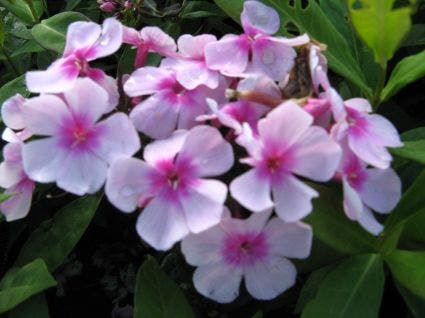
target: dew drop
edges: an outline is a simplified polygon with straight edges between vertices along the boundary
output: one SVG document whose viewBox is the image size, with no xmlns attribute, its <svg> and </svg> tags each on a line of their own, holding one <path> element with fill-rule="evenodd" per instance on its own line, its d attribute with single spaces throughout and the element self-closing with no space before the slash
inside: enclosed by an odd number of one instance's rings
<svg viewBox="0 0 425 318">
<path fill-rule="evenodd" d="M 100 40 L 100 45 L 105 46 L 109 44 L 111 38 L 110 35 L 103 35 L 101 41 Z"/>
</svg>

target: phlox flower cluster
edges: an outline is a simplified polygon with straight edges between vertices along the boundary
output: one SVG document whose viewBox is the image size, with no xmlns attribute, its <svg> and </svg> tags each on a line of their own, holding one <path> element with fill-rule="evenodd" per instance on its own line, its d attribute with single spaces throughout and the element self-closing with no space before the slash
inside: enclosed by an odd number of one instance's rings
<svg viewBox="0 0 425 318">
<path fill-rule="evenodd" d="M 157 250 L 166 251 L 181 241 L 181 250 L 188 263 L 196 267 L 193 279 L 196 289 L 205 296 L 223 303 L 232 301 L 237 297 L 242 278 L 248 292 L 256 299 L 272 299 L 294 284 L 297 270 L 289 258 L 305 259 L 310 254 L 313 228 L 301 220 L 313 211 L 312 201 L 321 195 L 314 187 L 315 182 L 334 182 L 343 188 L 341 203 L 348 218 L 359 223 L 368 232 L 377 235 L 384 229 L 373 214 L 390 212 L 400 199 L 401 182 L 390 166 L 392 158 L 386 147 L 402 147 L 398 133 L 391 123 L 382 116 L 373 113 L 368 101 L 361 98 L 343 100 L 328 80 L 324 46 L 305 35 L 289 39 L 275 35 L 280 25 L 279 17 L 273 9 L 255 1 L 246 1 L 241 16 L 243 34 L 226 35 L 219 39 L 209 34 L 183 35 L 176 41 L 156 27 L 146 27 L 139 31 L 123 25 L 113 18 L 106 19 L 102 26 L 89 22 L 76 22 L 69 26 L 64 54 L 46 70 L 27 72 L 26 81 L 29 92 L 41 94 L 26 99 L 19 95 L 11 97 L 2 106 L 2 116 L 7 128 L 2 137 L 9 143 L 3 148 L 4 160 L 0 165 L 0 185 L 12 196 L 1 204 L 0 209 L 10 222 L 28 214 L 35 183 L 55 183 L 59 188 L 76 195 L 92 194 L 103 188 L 110 203 L 124 213 L 138 212 L 136 228 L 142 240 Z M 119 81 L 90 65 L 91 61 L 115 53 L 124 43 L 136 49 L 135 70 Z M 147 53 L 164 56 L 159 66 L 145 66 Z M 119 86 L 133 106 L 128 110 L 119 105 Z M 141 145 L 141 138 L 151 141 Z"/>
</svg>

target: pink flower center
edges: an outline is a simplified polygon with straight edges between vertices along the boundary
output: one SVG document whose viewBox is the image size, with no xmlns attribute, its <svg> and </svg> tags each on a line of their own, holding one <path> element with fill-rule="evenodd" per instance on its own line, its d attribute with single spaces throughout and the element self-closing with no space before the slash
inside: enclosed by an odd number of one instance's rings
<svg viewBox="0 0 425 318">
<path fill-rule="evenodd" d="M 347 121 L 350 127 L 350 133 L 356 136 L 361 136 L 367 133 L 368 123 L 368 122 L 361 112 L 358 111 L 354 109 L 347 107 Z"/>
<path fill-rule="evenodd" d="M 88 120 L 84 118 L 71 118 L 73 119 L 68 119 L 63 122 L 62 131 L 59 132 L 59 142 L 60 146 L 69 150 L 86 151 L 95 148 L 99 140 L 99 136 L 101 135 L 101 129 L 92 123 Z"/>
<path fill-rule="evenodd" d="M 360 190 L 367 177 L 366 169 L 362 167 L 359 161 L 353 156 L 352 158 L 349 158 L 343 169 L 348 182 L 354 189 L 359 190 Z"/>
<path fill-rule="evenodd" d="M 179 159 L 181 160 L 166 159 L 155 162 L 156 170 L 150 178 L 154 189 L 156 189 L 154 192 L 158 193 L 164 191 L 166 195 L 169 199 L 174 200 L 183 195 L 187 195 L 188 188 L 196 185 L 198 181 L 198 177 L 196 169 L 190 161 L 190 160 Z"/>
<path fill-rule="evenodd" d="M 234 266 L 249 266 L 255 264 L 256 262 L 261 261 L 268 255 L 269 247 L 265 234 L 261 233 L 248 232 L 246 233 L 234 233 L 226 237 L 222 251 L 222 257 L 227 264 Z"/>
</svg>

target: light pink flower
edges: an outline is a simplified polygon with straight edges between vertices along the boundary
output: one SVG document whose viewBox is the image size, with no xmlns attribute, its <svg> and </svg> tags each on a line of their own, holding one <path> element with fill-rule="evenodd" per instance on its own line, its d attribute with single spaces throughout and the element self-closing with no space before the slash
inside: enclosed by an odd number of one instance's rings
<svg viewBox="0 0 425 318">
<path fill-rule="evenodd" d="M 219 222 L 223 209 L 223 204 L 227 195 L 227 186 L 220 181 L 203 178 L 221 175 L 230 169 L 233 164 L 233 152 L 231 146 L 222 137 L 217 129 L 207 126 L 198 126 L 188 131 L 176 131 L 170 138 L 156 141 L 146 146 L 144 150 L 144 161 L 132 158 L 125 158 L 117 160 L 111 167 L 109 171 L 105 189 L 106 194 L 111 203 L 124 212 L 131 212 L 138 207 L 144 208 L 137 222 L 137 230 L 142 239 L 158 250 L 167 250 L 184 237 L 190 232 L 197 233 L 203 231 Z"/>
<path fill-rule="evenodd" d="M 394 126 L 388 120 L 382 116 L 377 114 L 368 114 L 371 110 L 371 106 L 367 100 L 360 98 L 354 98 L 344 102 L 346 115 L 336 123 L 332 129 L 332 134 L 336 140 L 340 141 L 347 140 L 349 148 L 362 160 L 369 164 L 381 169 L 389 168 L 392 158 L 386 147 L 399 147 L 403 146 L 398 133 Z"/>
<path fill-rule="evenodd" d="M 98 123 L 98 121 L 107 108 L 108 96 L 105 90 L 88 78 L 77 80 L 72 88 L 63 93 L 63 98 L 53 95 L 46 94 L 29 99 L 23 109 L 24 123 L 28 130 L 34 134 L 48 137 L 28 142 L 23 147 L 23 162 L 25 171 L 32 180 L 43 183 L 56 182 L 59 187 L 69 192 L 79 195 L 97 192 L 105 181 L 108 164 L 120 156 L 132 156 L 140 147 L 140 143 L 137 133 L 128 117 L 122 113 L 117 113 Z"/>
<path fill-rule="evenodd" d="M 273 110 L 264 118 L 258 121 L 258 138 L 245 138 L 244 145 L 250 157 L 242 160 L 254 168 L 234 179 L 230 185 L 230 193 L 241 204 L 248 209 L 255 212 L 260 212 L 274 206 L 277 214 L 285 221 L 290 222 L 299 220 L 312 211 L 311 199 L 318 196 L 317 192 L 312 188 L 299 180 L 294 174 L 317 181 L 328 181 L 334 174 L 338 166 L 341 154 L 341 148 L 328 135 L 322 127 L 311 126 L 314 118 L 294 102 L 288 101 Z M 273 201 L 270 194 L 273 193 Z"/>
<path fill-rule="evenodd" d="M 326 57 L 322 54 L 321 49 L 318 45 L 310 44 L 309 49 L 309 66 L 311 74 L 311 78 L 314 90 L 318 93 L 319 91 L 319 86 L 322 86 L 326 91 L 330 86 L 330 84 L 327 75 L 327 61 Z"/>
<path fill-rule="evenodd" d="M 243 278 L 248 292 L 256 299 L 265 300 L 273 299 L 293 285 L 296 277 L 296 268 L 287 258 L 305 259 L 310 253 L 312 241 L 312 231 L 310 226 L 301 222 L 287 223 L 278 218 L 274 217 L 267 222 L 270 213 L 266 212 L 259 214 L 252 214 L 249 218 L 244 220 L 227 217 L 223 218 L 220 224 L 199 234 L 191 234 L 182 241 L 181 248 L 187 262 L 196 267 L 193 278 L 194 285 L 199 293 L 220 303 L 229 303 L 238 297 L 240 284 Z"/>
<path fill-rule="evenodd" d="M 22 153 L 22 142 L 19 137 L 20 136 L 15 135 L 16 142 L 6 144 L 3 149 L 3 157 L 4 161 L 0 163 L 0 187 L 5 188 L 4 194 L 11 195 L 11 197 L 0 203 L 0 210 L 9 222 L 25 217 L 28 213 L 31 205 L 32 195 L 35 185 L 33 181 L 28 178 L 23 169 L 21 151 Z"/>
<path fill-rule="evenodd" d="M 280 22 L 278 14 L 274 9 L 256 1 L 246 1 L 241 16 L 242 25 L 245 33 L 240 35 L 236 35 L 230 34 L 223 37 L 220 41 L 210 43 L 205 46 L 205 52 L 206 64 L 210 69 L 217 70 L 226 75 L 237 76 L 245 72 L 252 73 L 262 73 L 277 81 L 283 80 L 293 66 L 296 53 L 292 46 L 302 45 L 308 43 L 310 39 L 306 35 L 291 39 L 270 36 L 278 31 Z"/>
<path fill-rule="evenodd" d="M 163 66 L 171 67 L 176 70 L 176 79 L 181 85 L 187 89 L 194 89 L 200 85 L 204 85 L 214 90 L 219 84 L 219 72 L 208 68 L 205 62 L 205 56 L 204 49 L 206 45 L 218 41 L 214 35 L 206 34 L 195 36 L 185 34 L 180 36 L 177 43 L 179 52 L 179 55 L 174 58 L 167 58 L 162 63 Z"/>
<path fill-rule="evenodd" d="M 361 161 L 349 150 L 345 149 L 340 172 L 342 179 L 344 195 L 344 210 L 347 216 L 352 220 L 359 222 L 362 227 L 372 234 L 377 235 L 383 230 L 383 226 L 375 219 L 371 210 L 381 213 L 388 213 L 395 208 L 401 196 L 401 182 L 394 170 L 390 168 L 384 169 L 366 168 L 366 164 Z"/>
<path fill-rule="evenodd" d="M 169 137 L 175 129 L 189 129 L 198 124 L 195 118 L 210 111 L 206 103 L 206 96 L 217 100 L 220 104 L 224 99 L 224 91 L 227 85 L 223 79 L 214 91 L 204 86 L 200 86 L 192 90 L 185 89 L 176 79 L 176 71 L 166 68 L 144 67 L 136 70 L 124 84 L 124 90 L 128 96 L 133 97 L 144 95 L 153 95 L 144 100 L 135 107 L 129 115 L 137 129 L 150 137 L 157 139 Z"/>
<path fill-rule="evenodd" d="M 133 45 L 137 50 L 135 61 L 135 67 L 141 67 L 144 65 L 148 52 L 152 52 L 157 53 L 163 56 L 176 56 L 176 52 L 177 48 L 176 44 L 173 38 L 172 38 L 158 27 L 149 26 L 145 27 L 139 31 L 129 27 L 123 26 L 123 42 L 129 44 Z"/>
<path fill-rule="evenodd" d="M 74 84 L 78 76 L 84 77 L 88 77 L 100 84 L 110 95 L 107 109 L 104 111 L 109 112 L 117 105 L 119 96 L 115 79 L 106 75 L 101 69 L 90 68 L 89 62 L 96 59 L 110 55 L 117 51 L 121 45 L 122 41 L 122 26 L 120 22 L 113 18 L 108 18 L 103 22 L 102 29 L 98 24 L 91 22 L 75 22 L 70 25 L 68 29 L 65 47 L 63 57 L 57 60 L 45 71 L 32 71 L 26 73 L 26 83 L 29 91 L 39 93 L 61 93 L 71 88 Z"/>
<path fill-rule="evenodd" d="M 1 108 L 1 117 L 6 126 L 12 129 L 16 130 L 20 130 L 25 128 L 22 117 L 22 108 L 26 100 L 22 95 L 16 94 L 6 100 L 3 104 Z"/>
</svg>

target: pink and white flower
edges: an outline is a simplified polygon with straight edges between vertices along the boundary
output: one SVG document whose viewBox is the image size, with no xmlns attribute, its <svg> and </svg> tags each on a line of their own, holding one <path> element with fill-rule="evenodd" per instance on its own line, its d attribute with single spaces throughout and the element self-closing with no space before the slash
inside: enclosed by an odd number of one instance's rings
<svg viewBox="0 0 425 318">
<path fill-rule="evenodd" d="M 226 87 L 226 83 L 223 79 L 216 89 L 212 90 L 202 85 L 192 90 L 185 89 L 176 79 L 176 71 L 168 68 L 144 67 L 135 71 L 124 84 L 124 90 L 128 96 L 133 97 L 145 95 L 152 95 L 137 105 L 130 114 L 130 117 L 137 129 L 152 138 L 158 139 L 169 137 L 175 129 L 190 129 L 198 124 L 195 118 L 210 111 L 206 103 L 206 97 L 210 97 L 220 102 L 224 101 L 224 91 Z"/>
<path fill-rule="evenodd" d="M 394 126 L 383 116 L 376 114 L 368 114 L 372 111 L 370 103 L 366 100 L 361 98 L 354 98 L 344 102 L 346 115 L 336 123 L 332 129 L 332 134 L 336 140 L 342 142 L 346 139 L 349 147 L 353 153 L 362 160 L 369 164 L 381 169 L 387 169 L 390 165 L 392 158 L 386 147 L 399 147 L 403 146 L 398 133 Z"/>
<path fill-rule="evenodd" d="M 296 55 L 296 51 L 291 47 L 305 44 L 309 42 L 308 36 L 306 35 L 291 39 L 270 36 L 278 31 L 280 23 L 279 16 L 275 10 L 257 1 L 245 1 L 243 11 L 241 17 L 242 25 L 245 33 L 240 35 L 227 34 L 220 41 L 210 43 L 205 46 L 205 57 L 207 66 L 211 69 L 219 71 L 226 75 L 233 76 L 240 76 L 243 72 L 264 74 L 276 81 L 280 81 L 284 79 L 293 66 Z"/>
<path fill-rule="evenodd" d="M 274 206 L 277 214 L 286 222 L 291 222 L 299 220 L 311 212 L 312 208 L 311 199 L 318 196 L 317 191 L 299 180 L 295 174 L 316 181 L 328 181 L 336 173 L 341 155 L 341 148 L 328 135 L 322 127 L 311 126 L 313 117 L 292 101 L 288 101 L 273 110 L 264 118 L 258 121 L 258 138 L 245 137 L 243 146 L 247 149 L 249 157 L 241 161 L 254 167 L 252 169 L 233 180 L 230 185 L 230 194 L 242 205 L 253 212 L 260 212 Z"/>
<path fill-rule="evenodd" d="M 26 100 L 22 95 L 16 94 L 6 100 L 3 104 L 1 108 L 1 117 L 6 126 L 14 130 L 20 130 L 25 128 L 23 121 L 22 114 L 22 108 Z"/>
<path fill-rule="evenodd" d="M 117 51 L 122 43 L 122 24 L 112 17 L 103 22 L 102 29 L 98 24 L 91 22 L 75 22 L 70 25 L 68 29 L 63 57 L 57 60 L 45 71 L 32 71 L 26 73 L 26 83 L 29 91 L 39 93 L 61 93 L 71 88 L 79 76 L 84 77 L 88 77 L 95 81 L 105 89 L 110 95 L 107 109 L 104 111 L 109 112 L 117 105 L 119 97 L 117 85 L 115 79 L 106 75 L 103 70 L 90 67 L 89 62 L 96 59 L 110 55 Z"/>
<path fill-rule="evenodd" d="M 294 285 L 297 272 L 295 267 L 287 258 L 304 259 L 310 254 L 312 239 L 312 230 L 310 226 L 301 222 L 287 223 L 275 217 L 266 222 L 271 213 L 267 212 L 259 214 L 253 214 L 247 219 L 243 220 L 226 217 L 216 226 L 198 234 L 191 234 L 182 241 L 181 248 L 187 262 L 192 265 L 197 267 L 193 276 L 194 285 L 199 293 L 220 303 L 228 303 L 237 298 L 242 279 L 244 279 L 247 290 L 254 298 L 262 300 L 271 300 L 289 288 Z"/>
<path fill-rule="evenodd" d="M 176 131 L 170 138 L 156 141 L 146 146 L 144 150 L 144 161 L 133 158 L 123 158 L 116 161 L 109 170 L 105 191 L 109 201 L 119 209 L 127 213 L 134 211 L 137 207 L 144 208 L 137 221 L 137 230 L 142 239 L 158 250 L 167 250 L 184 237 L 190 232 L 198 233 L 212 227 L 220 221 L 223 209 L 223 204 L 227 195 L 227 186 L 222 182 L 205 178 L 221 175 L 230 169 L 233 164 L 233 152 L 231 146 L 222 137 L 217 129 L 207 126 L 198 126 L 188 131 Z"/>
<path fill-rule="evenodd" d="M 28 142 L 23 147 L 23 164 L 26 173 L 32 180 L 43 183 L 56 182 L 59 187 L 69 192 L 79 195 L 97 192 L 106 180 L 107 166 L 119 156 L 132 156 L 140 147 L 140 141 L 136 131 L 128 117 L 122 113 L 113 114 L 103 121 L 98 122 L 108 105 L 108 95 L 104 89 L 88 78 L 77 80 L 72 88 L 63 93 L 63 98 L 53 95 L 46 94 L 29 99 L 23 109 L 23 116 L 25 127 L 33 134 L 48 137 Z"/>
<path fill-rule="evenodd" d="M 0 203 L 0 210 L 8 222 L 23 218 L 27 215 L 30 209 L 33 191 L 35 187 L 34 181 L 30 180 L 24 171 L 22 164 L 22 141 L 19 135 L 14 134 L 11 130 L 7 133 L 13 135 L 15 141 L 5 145 L 3 149 L 3 155 L 4 161 L 0 163 L 0 187 L 6 189 L 3 193 L 11 196 L 11 197 Z"/>
<path fill-rule="evenodd" d="M 383 226 L 375 219 L 371 210 L 381 213 L 389 213 L 395 208 L 401 197 L 401 181 L 393 169 L 389 168 L 385 169 L 367 168 L 365 163 L 360 160 L 349 149 L 344 149 L 344 154 L 341 166 L 340 175 L 342 179 L 344 195 L 343 207 L 347 217 L 360 223 L 360 225 L 372 234 L 377 235 L 383 230 Z"/>
<path fill-rule="evenodd" d="M 176 70 L 176 79 L 181 85 L 187 89 L 194 89 L 200 85 L 204 85 L 212 89 L 218 88 L 219 82 L 219 72 L 208 68 L 205 61 L 205 56 L 204 49 L 207 44 L 216 42 L 217 40 L 215 36 L 210 34 L 205 34 L 194 36 L 185 33 L 184 35 L 180 36 L 177 42 L 179 52 L 179 55 L 174 58 L 168 58 L 162 61 L 163 66 L 171 67 Z"/>
</svg>

